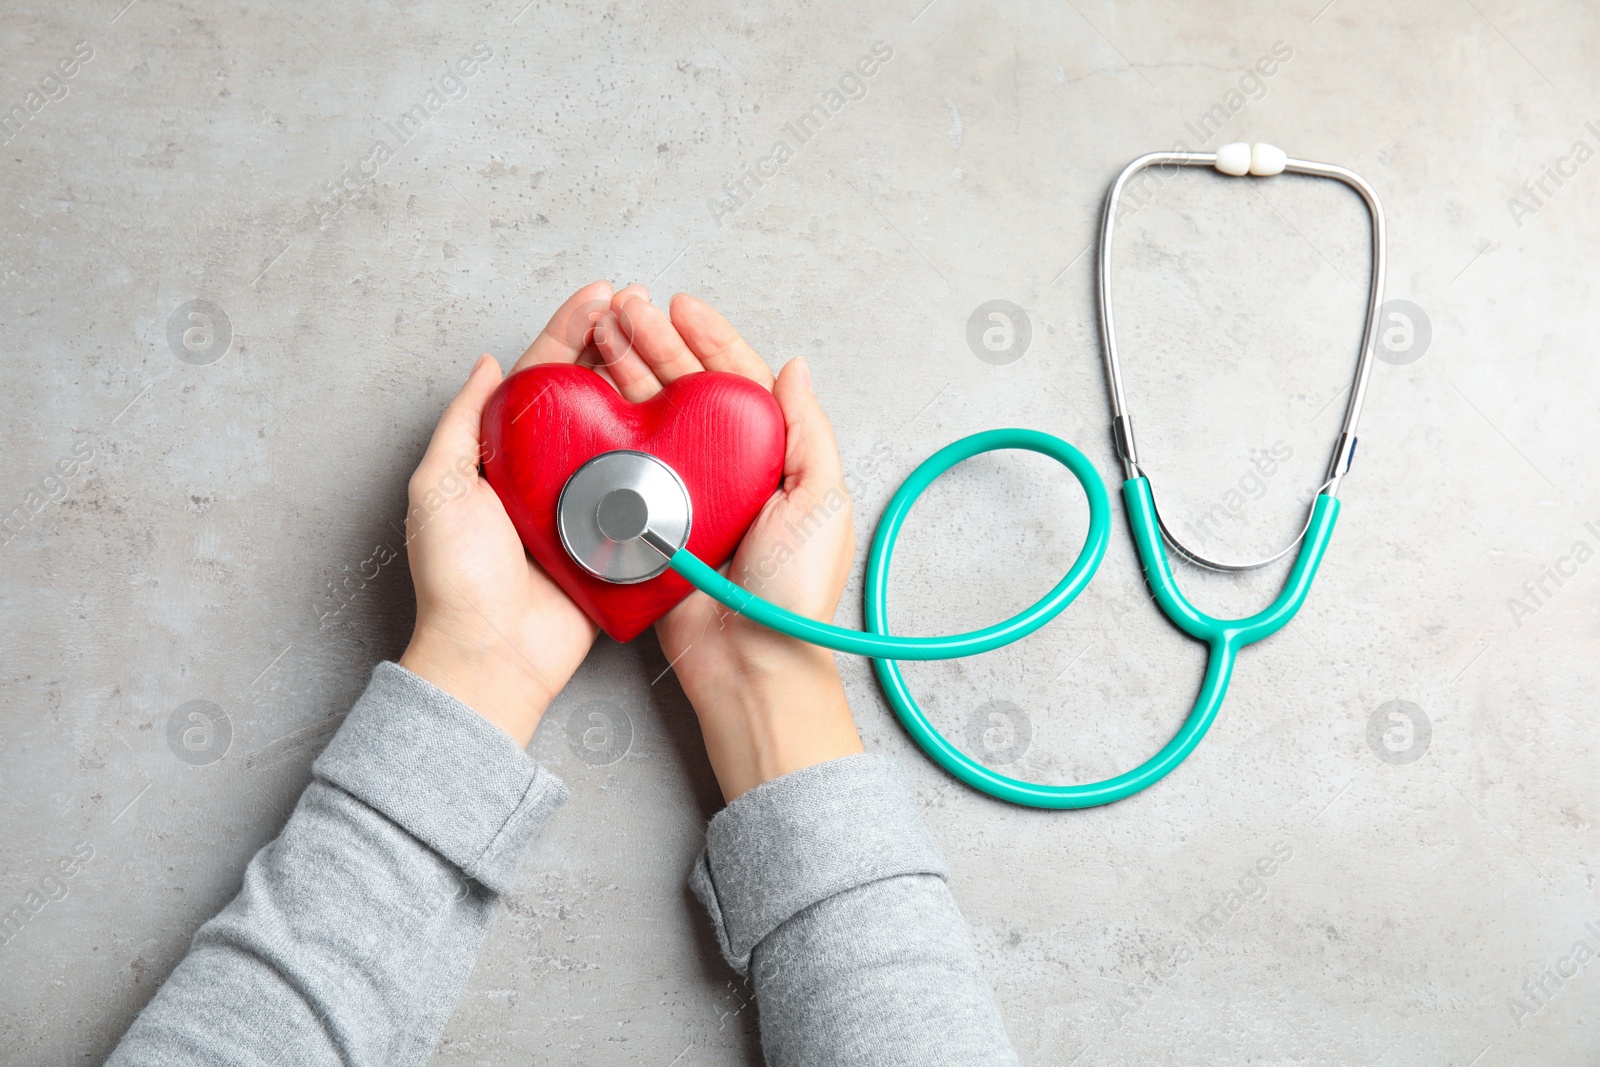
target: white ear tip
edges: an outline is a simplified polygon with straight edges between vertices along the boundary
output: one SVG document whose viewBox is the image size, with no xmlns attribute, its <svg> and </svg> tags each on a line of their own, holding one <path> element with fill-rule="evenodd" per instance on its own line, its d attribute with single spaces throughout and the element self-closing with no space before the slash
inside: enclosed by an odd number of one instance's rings
<svg viewBox="0 0 1600 1067">
<path fill-rule="evenodd" d="M 1275 146 L 1264 143 L 1255 143 L 1250 150 L 1249 174 L 1261 176 L 1268 176 L 1280 174 L 1285 170 L 1287 158 L 1285 151 Z"/>
<path fill-rule="evenodd" d="M 1251 172 L 1252 156 L 1251 146 L 1241 141 L 1222 145 L 1216 153 L 1215 169 L 1224 174 L 1235 176 L 1241 176 Z"/>
</svg>

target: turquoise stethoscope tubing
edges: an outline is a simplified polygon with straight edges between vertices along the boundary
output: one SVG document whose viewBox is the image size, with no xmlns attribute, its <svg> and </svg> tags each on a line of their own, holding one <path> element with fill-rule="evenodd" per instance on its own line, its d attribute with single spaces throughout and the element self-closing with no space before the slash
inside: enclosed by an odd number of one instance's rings
<svg viewBox="0 0 1600 1067">
<path fill-rule="evenodd" d="M 1304 602 L 1329 541 L 1338 512 L 1338 500 L 1320 495 L 1312 525 L 1284 589 L 1270 608 L 1243 620 L 1219 620 L 1196 609 L 1178 589 L 1158 531 L 1148 480 L 1141 478 L 1124 482 L 1123 496 L 1144 572 L 1165 614 L 1185 632 L 1209 645 L 1207 669 L 1197 698 L 1181 729 L 1153 756 L 1133 769 L 1099 782 L 1076 785 L 1048 785 L 1011 778 L 978 762 L 951 743 L 934 728 L 915 701 L 897 662 L 876 658 L 872 664 L 889 702 L 912 737 L 935 762 L 973 788 L 1014 804 L 1045 809 L 1073 809 L 1109 804 L 1147 788 L 1177 767 L 1194 750 L 1209 729 L 1221 708 L 1239 650 L 1276 632 L 1294 616 Z M 893 538 L 881 539 L 882 526 L 868 563 L 866 625 L 874 631 L 886 626 L 887 573 Z"/>
<path fill-rule="evenodd" d="M 1088 584 L 1105 553 L 1109 538 L 1110 506 L 1104 482 L 1089 460 L 1076 447 L 1052 435 L 1029 429 L 996 429 L 975 434 L 943 447 L 915 469 L 892 498 L 875 534 L 867 565 L 867 632 L 839 627 L 791 612 L 759 597 L 728 580 L 682 547 L 669 558 L 669 565 L 696 587 L 735 612 L 778 632 L 838 651 L 873 658 L 876 663 L 891 663 L 895 660 L 939 660 L 964 657 L 994 650 L 1028 636 L 1060 614 Z M 928 637 L 890 635 L 880 620 L 887 595 L 888 567 L 896 539 L 917 498 L 945 471 L 965 460 L 987 452 L 1010 449 L 1030 451 L 1058 460 L 1076 476 L 1089 499 L 1090 521 L 1084 547 L 1066 575 L 1038 602 L 1004 622 L 964 634 Z M 927 723 L 914 701 L 908 701 L 906 714 Z"/>
<path fill-rule="evenodd" d="M 1246 619 L 1220 620 L 1197 610 L 1178 588 L 1162 542 L 1148 479 L 1130 479 L 1122 486 L 1130 524 L 1146 576 L 1164 613 L 1181 629 L 1210 647 L 1208 666 L 1198 697 L 1182 728 L 1160 751 L 1136 768 L 1099 783 L 1052 786 L 1013 778 L 987 767 L 950 742 L 934 727 L 911 693 L 897 660 L 936 660 L 980 654 L 1022 639 L 1055 618 L 1086 586 L 1106 553 L 1109 529 L 1109 499 L 1103 480 L 1080 451 L 1058 437 L 1028 429 L 997 429 L 971 435 L 941 449 L 915 469 L 892 498 L 873 538 L 866 570 L 866 632 L 833 626 L 783 609 L 729 581 L 685 549 L 675 551 L 668 564 L 694 586 L 734 612 L 774 630 L 833 650 L 870 657 L 889 703 L 912 738 L 939 765 L 966 784 L 1000 800 L 1035 808 L 1070 809 L 1104 805 L 1139 792 L 1168 774 L 1193 751 L 1213 723 L 1222 704 L 1239 649 L 1277 632 L 1303 605 L 1332 533 L 1339 507 L 1337 499 L 1319 494 L 1299 555 L 1282 592 L 1272 606 Z M 1090 522 L 1083 549 L 1065 576 L 1038 602 L 1002 623 L 964 634 L 934 637 L 911 637 L 888 634 L 886 617 L 890 562 L 901 528 L 916 499 L 949 467 L 981 453 L 1018 448 L 1056 458 L 1077 476 L 1089 501 Z"/>
<path fill-rule="evenodd" d="M 1038 784 L 1000 774 L 962 751 L 936 729 L 913 697 L 898 661 L 959 658 L 994 650 L 1026 637 L 1055 618 L 1086 587 L 1105 555 L 1110 524 L 1108 495 L 1102 478 L 1082 452 L 1060 438 L 1030 429 L 996 429 L 972 435 L 944 447 L 918 466 L 892 497 L 871 545 L 865 577 L 865 632 L 841 628 L 787 611 L 732 583 L 682 547 L 646 530 L 644 537 L 671 569 L 732 611 L 779 632 L 838 651 L 870 657 L 888 701 L 912 739 L 941 767 L 973 788 L 1006 802 L 1043 809 L 1075 809 L 1107 804 L 1140 792 L 1168 774 L 1193 752 L 1218 716 L 1240 650 L 1279 631 L 1303 607 L 1339 516 L 1338 486 L 1353 460 L 1358 420 L 1371 368 L 1385 270 L 1385 226 L 1377 195 L 1361 177 L 1342 167 L 1290 158 L 1273 146 L 1231 144 L 1214 153 L 1160 152 L 1138 157 L 1123 170 L 1107 194 L 1101 223 L 1099 265 L 1100 324 L 1112 410 L 1112 438 L 1126 477 L 1122 489 L 1129 524 L 1144 575 L 1159 607 L 1174 625 L 1209 648 L 1207 668 L 1196 699 L 1181 728 L 1156 754 L 1131 770 L 1096 783 L 1073 785 Z M 1130 178 L 1149 167 L 1213 167 L 1223 174 L 1269 176 L 1287 172 L 1342 181 L 1364 200 L 1372 222 L 1372 277 L 1362 341 L 1344 420 L 1325 476 L 1299 535 L 1277 554 L 1251 564 L 1216 563 L 1183 544 L 1161 519 L 1148 476 L 1139 465 L 1119 364 L 1111 298 L 1111 248 L 1119 202 Z M 1087 497 L 1090 519 L 1084 544 L 1071 568 L 1043 598 L 1004 622 L 963 634 L 928 637 L 899 636 L 888 633 L 887 603 L 890 568 L 895 542 L 915 502 L 939 476 L 962 461 L 997 450 L 1026 450 L 1056 459 L 1076 477 Z M 1219 619 L 1197 609 L 1178 588 L 1166 549 L 1201 567 L 1226 573 L 1253 569 L 1286 557 L 1298 544 L 1298 553 L 1278 597 L 1265 610 L 1241 619 Z"/>
</svg>

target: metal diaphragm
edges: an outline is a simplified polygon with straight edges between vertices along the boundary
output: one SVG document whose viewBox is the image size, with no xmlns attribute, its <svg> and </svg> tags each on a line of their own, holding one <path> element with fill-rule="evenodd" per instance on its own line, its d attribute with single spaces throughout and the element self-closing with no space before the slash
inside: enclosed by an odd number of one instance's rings
<svg viewBox="0 0 1600 1067">
<path fill-rule="evenodd" d="M 562 545 L 574 561 L 587 572 L 610 583 L 631 584 L 646 581 L 664 572 L 669 567 L 665 555 L 642 539 L 646 529 L 675 550 L 687 544 L 692 521 L 692 506 L 684 482 L 670 466 L 650 454 L 632 450 L 618 450 L 598 455 L 581 466 L 567 481 L 558 500 L 557 526 Z"/>
</svg>

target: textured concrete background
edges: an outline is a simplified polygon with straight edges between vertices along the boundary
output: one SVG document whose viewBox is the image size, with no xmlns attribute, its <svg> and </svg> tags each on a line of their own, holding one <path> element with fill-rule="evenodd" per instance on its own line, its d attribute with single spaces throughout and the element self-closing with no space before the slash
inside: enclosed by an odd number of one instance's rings
<svg viewBox="0 0 1600 1067">
<path fill-rule="evenodd" d="M 1308 606 L 1284 633 L 1244 654 L 1227 708 L 1192 760 L 1153 790 L 1105 810 L 1055 814 L 1009 809 L 954 784 L 910 746 L 859 660 L 843 664 L 866 743 L 909 765 L 1017 1045 L 1027 1063 L 1575 1064 L 1593 1061 L 1600 999 L 1593 710 L 1600 677 L 1594 246 L 1600 239 L 1600 27 L 1584 5 L 1473 0 L 1186 4 L 817 3 L 763 15 L 742 4 L 387 3 L 22 2 L 0 17 L 0 106 L 23 108 L 5 133 L 0 450 L 3 795 L 0 904 L 23 917 L 0 948 L 0 1060 L 21 1065 L 99 1061 L 274 833 L 374 662 L 401 650 L 412 616 L 401 538 L 404 485 L 439 411 L 482 349 L 509 365 L 563 296 L 596 276 L 706 295 L 774 362 L 806 354 L 856 476 L 862 545 L 891 490 L 918 459 L 955 437 L 1000 424 L 1040 427 L 1080 443 L 1116 485 L 1094 308 L 1092 239 L 1107 182 L 1141 151 L 1259 139 L 1358 170 L 1381 192 L 1392 230 L 1387 331 L 1333 548 Z M 748 989 L 723 966 L 683 882 L 717 795 L 687 705 L 649 637 L 623 648 L 603 641 L 541 727 L 532 750 L 574 788 L 507 905 L 436 1057 L 438 1064 L 749 1064 L 760 1058 Z M 1250 183 L 1190 172 L 1133 215 L 1119 236 L 1119 296 L 1130 397 L 1159 497 L 1179 527 L 1221 506 L 1210 546 L 1233 559 L 1267 551 L 1291 534 L 1326 461 L 1358 341 L 1368 251 L 1360 203 L 1340 187 L 1297 177 Z M 1096 582 L 1060 622 L 1010 650 L 910 672 L 940 724 L 991 761 L 1043 781 L 1091 781 L 1143 760 L 1182 722 L 1204 659 L 1145 598 L 1119 507 L 1112 547 Z M 990 622 L 1029 601 L 1071 562 L 1086 522 L 1079 494 L 1044 461 L 1008 455 L 970 463 L 928 494 L 896 565 L 893 617 L 908 633 Z M 893 54 L 805 143 L 786 129 L 881 40 Z M 1269 600 L 1281 570 L 1238 580 L 1180 572 L 1204 607 L 1241 614 Z M 992 299 L 1023 308 L 1031 338 L 997 352 L 968 343 L 969 318 Z M 439 78 L 476 48 L 490 57 L 458 85 Z M 402 143 L 390 125 L 417 103 L 428 120 Z M 859 574 L 841 618 L 859 620 Z"/>
</svg>

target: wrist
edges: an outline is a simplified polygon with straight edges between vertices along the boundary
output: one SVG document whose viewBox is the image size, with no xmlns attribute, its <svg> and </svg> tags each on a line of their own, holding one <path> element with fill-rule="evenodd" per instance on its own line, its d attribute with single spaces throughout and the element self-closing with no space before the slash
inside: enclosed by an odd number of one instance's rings
<svg viewBox="0 0 1600 1067">
<path fill-rule="evenodd" d="M 517 657 L 479 648 L 469 648 L 419 625 L 397 663 L 447 693 L 508 734 L 520 747 L 527 748 L 538 724 L 554 696 L 535 668 Z"/>
<path fill-rule="evenodd" d="M 709 757 L 726 801 L 730 802 L 759 784 L 822 762 L 864 751 L 831 652 L 783 638 L 783 645 L 764 649 L 760 655 L 744 656 L 680 678 L 699 719 Z"/>
</svg>

